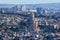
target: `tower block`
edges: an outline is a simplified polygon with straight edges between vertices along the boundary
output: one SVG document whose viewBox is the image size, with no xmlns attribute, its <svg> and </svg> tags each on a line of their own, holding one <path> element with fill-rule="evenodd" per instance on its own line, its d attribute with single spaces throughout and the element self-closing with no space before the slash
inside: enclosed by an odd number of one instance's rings
<svg viewBox="0 0 60 40">
<path fill-rule="evenodd" d="M 31 24 L 33 28 L 33 30 L 37 32 L 38 30 L 39 32 L 38 21 L 35 20 L 35 17 L 34 12 L 31 12 L 30 16 L 31 22 Z"/>
</svg>

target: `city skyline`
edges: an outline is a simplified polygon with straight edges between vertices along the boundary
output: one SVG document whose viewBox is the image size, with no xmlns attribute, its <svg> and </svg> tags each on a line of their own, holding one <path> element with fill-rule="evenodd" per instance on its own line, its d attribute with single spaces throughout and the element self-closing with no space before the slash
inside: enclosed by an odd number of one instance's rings
<svg viewBox="0 0 60 40">
<path fill-rule="evenodd" d="M 47 3 L 60 3 L 60 0 L 0 0 L 0 4 L 36 4 Z"/>
</svg>

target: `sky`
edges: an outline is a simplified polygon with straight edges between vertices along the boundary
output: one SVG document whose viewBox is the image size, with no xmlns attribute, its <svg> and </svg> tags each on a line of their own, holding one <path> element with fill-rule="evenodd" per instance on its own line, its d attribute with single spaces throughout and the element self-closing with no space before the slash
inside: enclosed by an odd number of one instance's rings
<svg viewBox="0 0 60 40">
<path fill-rule="evenodd" d="M 60 3 L 60 0 L 0 0 L 0 4 L 36 4 L 47 3 Z"/>
</svg>

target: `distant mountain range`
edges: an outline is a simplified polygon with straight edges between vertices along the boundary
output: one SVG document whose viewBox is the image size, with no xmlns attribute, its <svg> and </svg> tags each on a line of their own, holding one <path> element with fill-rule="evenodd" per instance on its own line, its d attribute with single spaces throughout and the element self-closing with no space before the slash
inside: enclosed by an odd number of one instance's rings
<svg viewBox="0 0 60 40">
<path fill-rule="evenodd" d="M 25 5 L 27 9 L 36 9 L 37 7 L 48 8 L 52 8 L 52 9 L 56 8 L 60 9 L 60 3 L 45 3 L 47 4 L 0 4 L 0 8 L 10 8 L 15 6 L 16 5 L 18 6 L 18 9 L 21 5 Z"/>
</svg>

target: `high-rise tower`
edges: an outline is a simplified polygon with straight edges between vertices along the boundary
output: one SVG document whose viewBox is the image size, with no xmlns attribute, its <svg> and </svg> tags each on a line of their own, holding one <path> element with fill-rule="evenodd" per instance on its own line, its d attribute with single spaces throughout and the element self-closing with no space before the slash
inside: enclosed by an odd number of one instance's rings
<svg viewBox="0 0 60 40">
<path fill-rule="evenodd" d="M 34 21 L 34 12 L 30 12 L 30 18 L 33 23 Z"/>
<path fill-rule="evenodd" d="M 29 23 L 30 26 L 29 27 L 31 31 L 34 31 L 34 12 L 30 12 L 29 22 L 30 24 Z"/>
<path fill-rule="evenodd" d="M 37 32 L 39 30 L 38 26 L 38 22 L 39 21 L 35 20 L 35 17 L 34 12 L 30 12 L 30 27 L 31 31 Z"/>
</svg>

